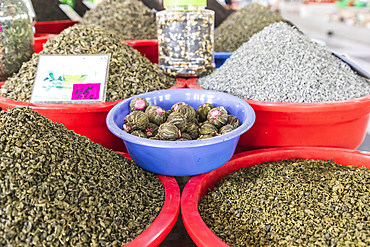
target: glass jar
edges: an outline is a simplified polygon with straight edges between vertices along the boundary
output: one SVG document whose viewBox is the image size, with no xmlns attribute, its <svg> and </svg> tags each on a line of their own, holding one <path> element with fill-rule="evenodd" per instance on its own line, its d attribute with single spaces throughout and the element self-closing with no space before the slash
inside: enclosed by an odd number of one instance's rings
<svg viewBox="0 0 370 247">
<path fill-rule="evenodd" d="M 213 72 L 215 68 L 213 50 L 214 52 L 214 11 L 210 10 L 206 10 L 206 0 L 165 0 L 164 3 L 165 10 L 157 13 L 158 40 L 159 48 L 159 57 L 158 66 L 167 74 L 179 77 L 198 77 L 207 75 Z"/>
<path fill-rule="evenodd" d="M 28 13 L 28 9 L 23 0 L 2 0 L 0 3 L 0 81 L 3 81 L 14 73 L 18 72 L 23 62 L 28 61 L 31 57 L 34 51 L 33 40 L 34 35 L 33 32 L 31 19 Z"/>
</svg>

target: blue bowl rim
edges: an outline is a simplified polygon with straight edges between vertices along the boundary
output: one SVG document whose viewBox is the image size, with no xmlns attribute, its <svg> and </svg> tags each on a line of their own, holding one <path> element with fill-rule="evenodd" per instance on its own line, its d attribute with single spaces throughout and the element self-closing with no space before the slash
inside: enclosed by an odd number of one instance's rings
<svg viewBox="0 0 370 247">
<path fill-rule="evenodd" d="M 168 89 L 162 90 L 153 91 L 133 96 L 129 98 L 122 101 L 114 106 L 109 112 L 106 119 L 106 123 L 108 128 L 113 134 L 122 139 L 129 142 L 137 144 L 142 145 L 153 147 L 168 148 L 191 148 L 203 146 L 211 145 L 219 143 L 239 137 L 241 135 L 247 131 L 252 127 L 254 123 L 256 118 L 255 113 L 253 109 L 248 103 L 241 99 L 235 96 L 225 93 L 211 90 L 197 89 Z M 115 124 L 113 119 L 114 113 L 121 105 L 131 101 L 133 99 L 139 97 L 146 98 L 146 94 L 159 94 L 164 91 L 168 92 L 166 93 L 177 92 L 186 93 L 190 91 L 197 92 L 204 94 L 210 94 L 231 97 L 243 106 L 246 112 L 249 116 L 245 122 L 240 126 L 236 129 L 232 131 L 222 135 L 210 138 L 197 140 L 183 141 L 170 141 L 154 140 L 138 137 L 125 132 L 121 129 Z"/>
<path fill-rule="evenodd" d="M 214 58 L 217 59 L 228 59 L 230 56 L 231 58 L 232 52 L 214 52 Z"/>
</svg>

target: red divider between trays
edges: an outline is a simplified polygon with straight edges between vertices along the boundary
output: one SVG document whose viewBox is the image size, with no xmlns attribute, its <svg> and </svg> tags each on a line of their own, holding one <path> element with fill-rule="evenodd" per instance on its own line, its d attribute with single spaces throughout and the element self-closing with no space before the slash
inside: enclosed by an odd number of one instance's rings
<svg viewBox="0 0 370 247">
<path fill-rule="evenodd" d="M 157 176 L 165 187 L 165 202 L 160 213 L 151 225 L 142 233 L 132 241 L 124 246 L 131 247 L 154 247 L 158 246 L 165 238 L 169 234 L 176 222 L 179 214 L 180 208 L 180 189 L 178 183 L 174 177 L 165 176 L 161 175 L 157 175 Z M 121 154 L 130 160 L 131 159 L 128 153 L 116 152 Z"/>
<path fill-rule="evenodd" d="M 201 217 L 198 210 L 198 206 L 201 198 L 208 193 L 208 189 L 213 189 L 216 183 L 231 173 L 235 172 L 242 168 L 249 167 L 259 164 L 259 163 L 298 158 L 307 159 L 319 159 L 326 160 L 331 159 L 335 162 L 342 165 L 351 165 L 370 168 L 370 152 L 365 152 L 352 150 L 332 148 L 306 147 L 291 147 L 286 148 L 279 148 L 263 149 L 251 151 L 234 155 L 230 161 L 221 167 L 208 173 L 192 177 L 186 185 L 183 191 L 181 199 L 181 212 L 185 228 L 190 236 L 197 246 L 202 247 L 227 247 L 227 245 L 210 230 Z"/>
</svg>

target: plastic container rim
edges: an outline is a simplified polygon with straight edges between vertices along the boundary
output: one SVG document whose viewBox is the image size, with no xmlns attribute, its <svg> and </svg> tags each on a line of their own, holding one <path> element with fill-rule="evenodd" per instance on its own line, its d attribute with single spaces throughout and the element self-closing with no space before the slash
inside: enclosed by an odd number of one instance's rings
<svg viewBox="0 0 370 247">
<path fill-rule="evenodd" d="M 162 240 L 166 237 L 162 235 L 166 233 L 164 232 L 171 229 L 177 220 L 180 209 L 180 204 L 181 200 L 180 195 L 180 189 L 178 184 L 174 177 L 160 175 L 156 175 L 160 180 L 164 187 L 165 191 L 165 200 L 160 212 L 154 221 L 150 225 L 147 229 L 146 229 L 139 235 L 133 240 L 124 246 L 151 246 L 155 240 L 160 241 L 158 240 Z M 127 153 L 119 152 L 115 152 L 118 153 L 131 160 Z M 144 243 L 149 243 L 149 245 L 144 245 Z M 163 239 L 159 239 L 163 237 Z"/>
<path fill-rule="evenodd" d="M 254 123 L 256 118 L 255 113 L 253 109 L 248 103 L 243 100 L 232 95 L 220 92 L 210 90 L 198 89 L 168 89 L 169 94 L 173 90 L 180 90 L 184 93 L 195 90 L 210 94 L 214 94 L 225 95 L 235 97 L 235 101 L 240 103 L 245 108 L 246 114 L 251 116 L 250 120 L 245 122 L 240 126 L 236 129 L 232 131 L 222 135 L 210 138 L 197 140 L 185 141 L 166 141 L 152 140 L 135 136 L 125 132 L 121 129 L 114 123 L 113 116 L 113 112 L 122 105 L 135 98 L 140 97 L 145 97 L 146 93 L 134 96 L 124 100 L 119 103 L 112 108 L 109 112 L 107 116 L 107 125 L 111 132 L 124 141 L 146 146 L 160 148 L 169 148 L 173 149 L 180 148 L 193 148 L 201 146 L 206 146 L 215 144 L 236 138 L 238 137 L 247 131 L 252 127 Z M 157 91 L 153 91 L 148 93 L 159 93 L 165 90 L 159 90 Z"/>
<path fill-rule="evenodd" d="M 365 96 L 360 97 L 346 100 L 325 102 L 303 103 L 276 102 L 258 101 L 254 100 L 244 99 L 243 100 L 252 105 L 255 110 L 261 110 L 265 107 L 274 107 L 272 108 L 268 108 L 268 111 L 277 112 L 282 112 L 280 111 L 289 112 L 315 112 L 338 111 L 342 111 L 350 107 L 350 109 L 355 108 L 359 108 L 358 104 L 364 104 L 370 108 L 370 94 Z M 196 81 L 190 82 L 190 88 L 198 88 L 203 90 L 207 90 L 200 87 L 197 83 L 197 79 L 194 80 Z"/>
<path fill-rule="evenodd" d="M 181 212 L 185 227 L 194 242 L 199 246 L 210 246 L 207 244 L 211 241 L 214 246 L 220 246 L 227 247 L 229 246 L 210 230 L 201 217 L 198 208 L 200 197 L 199 192 L 202 188 L 202 181 L 208 177 L 210 173 L 217 172 L 218 169 L 222 169 L 222 167 L 204 174 L 193 176 L 186 185 L 182 193 L 181 200 Z M 290 152 L 314 151 L 319 152 L 321 151 L 338 152 L 344 155 L 355 155 L 370 156 L 370 152 L 337 148 L 315 147 L 281 147 L 279 148 L 268 148 L 244 152 L 235 155 L 229 162 L 233 161 L 238 162 L 237 160 L 243 157 L 260 156 L 264 154 L 268 154 Z M 301 155 L 297 154 L 296 158 L 300 158 Z M 204 243 L 205 239 L 206 237 L 208 243 Z M 189 228 L 190 222 L 193 227 Z"/>
<path fill-rule="evenodd" d="M 130 45 L 131 46 L 146 46 L 156 44 L 158 45 L 158 39 L 149 39 L 147 40 L 125 40 L 124 42 Z"/>
</svg>

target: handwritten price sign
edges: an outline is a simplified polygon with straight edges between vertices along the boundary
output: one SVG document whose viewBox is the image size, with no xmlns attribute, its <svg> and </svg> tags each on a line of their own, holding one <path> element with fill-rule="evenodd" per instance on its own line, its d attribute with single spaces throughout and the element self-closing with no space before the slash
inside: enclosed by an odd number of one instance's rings
<svg viewBox="0 0 370 247">
<path fill-rule="evenodd" d="M 97 100 L 99 99 L 100 89 L 101 84 L 99 83 L 90 83 L 86 84 L 73 84 L 73 88 L 71 101 L 72 100 Z"/>
<path fill-rule="evenodd" d="M 46 103 L 69 104 L 83 104 L 105 102 L 106 98 L 107 83 L 109 71 L 109 66 L 111 54 L 96 54 L 92 55 L 40 55 L 34 84 L 31 99 L 31 103 Z"/>
</svg>

